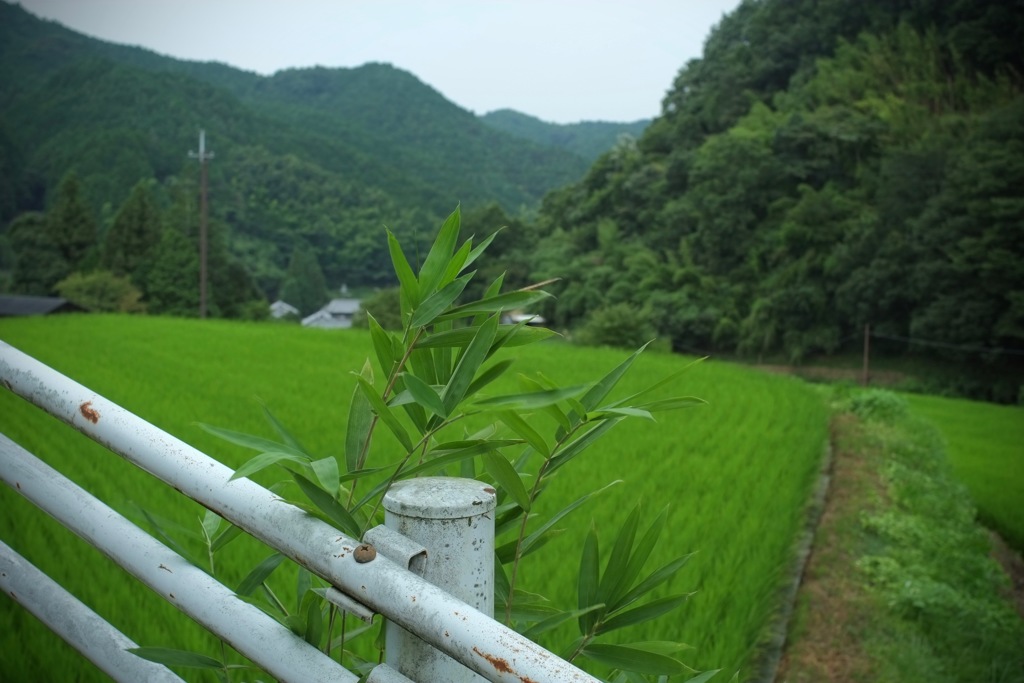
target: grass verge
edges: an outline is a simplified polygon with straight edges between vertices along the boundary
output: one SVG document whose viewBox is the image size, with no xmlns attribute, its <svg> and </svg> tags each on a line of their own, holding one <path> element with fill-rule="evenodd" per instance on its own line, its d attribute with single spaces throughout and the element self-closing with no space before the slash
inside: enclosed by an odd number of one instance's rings
<svg viewBox="0 0 1024 683">
<path fill-rule="evenodd" d="M 796 623 L 779 681 L 783 683 L 887 681 L 945 683 L 975 682 L 1012 683 L 1024 682 L 1024 623 L 1008 598 L 1009 580 L 992 556 L 989 535 L 976 524 L 971 501 L 948 467 L 941 438 L 931 425 L 910 416 L 905 401 L 894 394 L 876 391 L 854 396 L 849 406 L 855 411 L 837 416 L 833 422 L 836 446 L 832 490 L 800 596 Z"/>
</svg>

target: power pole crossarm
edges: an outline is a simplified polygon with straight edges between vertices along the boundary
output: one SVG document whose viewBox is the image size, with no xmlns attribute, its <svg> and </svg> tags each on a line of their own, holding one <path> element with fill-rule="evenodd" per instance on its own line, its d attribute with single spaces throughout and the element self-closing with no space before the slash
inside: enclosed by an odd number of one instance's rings
<svg viewBox="0 0 1024 683">
<path fill-rule="evenodd" d="M 207 165 L 214 156 L 213 152 L 207 152 L 205 148 L 205 130 L 201 129 L 199 133 L 199 152 L 190 151 L 188 156 L 199 159 L 201 173 L 200 182 L 200 291 L 199 318 L 205 318 L 207 313 L 207 272 L 208 230 L 207 226 L 208 214 L 207 188 L 208 178 Z"/>
</svg>

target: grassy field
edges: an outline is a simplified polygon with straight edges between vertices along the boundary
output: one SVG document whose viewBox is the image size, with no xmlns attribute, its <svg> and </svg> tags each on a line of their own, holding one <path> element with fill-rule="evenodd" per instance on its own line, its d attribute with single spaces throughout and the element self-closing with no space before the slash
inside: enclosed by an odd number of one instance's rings
<svg viewBox="0 0 1024 683">
<path fill-rule="evenodd" d="M 980 519 L 988 526 L 996 530 L 1019 552 L 1024 552 L 1024 407 L 997 405 L 972 401 L 917 395 L 905 395 L 912 411 L 936 425 L 946 442 L 946 448 L 954 473 L 967 487 L 978 509 Z"/>
<path fill-rule="evenodd" d="M 630 639 L 679 639 L 694 647 L 683 659 L 696 668 L 747 669 L 753 660 L 791 561 L 792 546 L 826 441 L 827 410 L 816 392 L 798 381 L 711 361 L 695 367 L 671 393 L 700 395 L 710 405 L 664 416 L 659 423 L 625 423 L 552 483 L 544 504 L 551 511 L 615 478 L 625 481 L 565 521 L 566 532 L 524 565 L 522 588 L 544 593 L 566 607 L 574 605 L 579 548 L 593 520 L 602 532 L 603 550 L 637 499 L 654 512 L 669 504 L 669 522 L 651 567 L 691 550 L 698 554 L 666 591 L 697 591 L 686 607 L 656 633 L 624 633 Z M 360 331 L 325 332 L 278 325 L 95 316 L 0 320 L 0 337 L 234 468 L 251 454 L 216 439 L 195 426 L 198 421 L 270 436 L 258 402 L 262 401 L 315 453 L 330 455 L 343 449 L 345 419 L 353 385 L 351 374 L 369 353 L 369 335 Z M 124 572 L 6 488 L 0 491 L 0 537 L 141 644 L 216 652 L 216 641 L 155 596 L 126 579 Z M 4 391 L 0 396 L 0 430 L 129 517 L 139 519 L 138 504 L 196 532 L 202 508 Z M 0 603 L 0 680 L 101 680 L 100 675 L 22 609 L 3 597 Z M 541 372 L 566 385 L 598 377 L 624 358 L 625 352 L 548 343 L 516 351 L 518 372 Z M 217 572 L 231 586 L 270 551 L 250 539 L 239 539 Z M 689 361 L 675 355 L 649 354 L 641 358 L 621 391 L 648 385 Z M 275 576 L 280 585 L 290 580 L 286 572 Z"/>
</svg>

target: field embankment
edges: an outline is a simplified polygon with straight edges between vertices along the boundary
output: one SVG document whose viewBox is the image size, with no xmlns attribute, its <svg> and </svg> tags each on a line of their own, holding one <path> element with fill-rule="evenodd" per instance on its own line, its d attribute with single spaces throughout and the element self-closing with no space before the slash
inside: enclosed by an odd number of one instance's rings
<svg viewBox="0 0 1024 683">
<path fill-rule="evenodd" d="M 970 683 L 981 681 L 1020 683 L 1024 678 L 1024 621 L 1015 609 L 1009 578 L 994 558 L 991 537 L 976 521 L 974 505 L 946 458 L 943 440 L 935 426 L 913 415 L 904 399 L 887 392 L 874 390 L 855 394 L 833 421 L 834 453 L 831 490 L 802 586 L 794 624 L 778 683 L 899 681 L 903 683 Z M 990 442 L 996 444 L 1016 427 L 1006 422 L 989 422 Z"/>
<path fill-rule="evenodd" d="M 583 456 L 588 463 L 553 481 L 545 503 L 551 511 L 613 479 L 624 481 L 564 521 L 565 532 L 529 559 L 523 570 L 523 589 L 541 591 L 566 608 L 574 605 L 580 546 L 593 521 L 608 542 L 638 498 L 651 512 L 670 507 L 663 542 L 649 562 L 652 568 L 690 550 L 696 555 L 665 592 L 696 591 L 679 616 L 650 633 L 624 632 L 630 639 L 680 639 L 695 648 L 683 657 L 692 667 L 749 671 L 779 597 L 779 587 L 791 565 L 793 541 L 801 528 L 804 505 L 813 486 L 826 439 L 827 411 L 819 395 L 800 381 L 708 361 L 687 372 L 673 392 L 701 396 L 709 405 L 652 422 L 625 423 Z M 314 453 L 333 454 L 343 449 L 345 419 L 353 386 L 352 372 L 370 353 L 369 335 L 360 331 L 322 332 L 291 326 L 108 316 L 67 316 L 0 321 L 0 337 L 232 467 L 237 467 L 251 455 L 198 429 L 196 421 L 269 436 L 260 400 Z M 141 644 L 219 653 L 219 643 L 6 487 L 0 491 L 0 537 Z M 0 430 L 124 514 L 143 523 L 139 505 L 161 516 L 186 546 L 195 549 L 202 508 L 5 391 L 0 394 Z M 26 612 L 5 598 L 0 603 L 0 680 L 99 680 L 101 676 Z M 625 352 L 549 343 L 516 352 L 519 373 L 542 373 L 566 385 L 599 376 L 625 358 Z M 217 575 L 231 587 L 270 551 L 244 537 L 227 548 Z M 668 354 L 646 354 L 620 389 L 624 393 L 661 379 L 690 360 Z M 294 574 L 279 570 L 270 583 L 286 603 L 294 590 Z"/>
</svg>

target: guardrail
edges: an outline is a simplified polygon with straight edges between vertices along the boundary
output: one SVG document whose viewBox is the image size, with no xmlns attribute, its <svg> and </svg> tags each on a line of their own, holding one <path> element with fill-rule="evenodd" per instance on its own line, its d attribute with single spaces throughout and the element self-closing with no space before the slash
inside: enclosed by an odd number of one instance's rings
<svg viewBox="0 0 1024 683">
<path fill-rule="evenodd" d="M 598 680 L 493 619 L 493 489 L 469 480 L 431 478 L 401 482 L 385 494 L 386 524 L 369 531 L 361 541 L 347 536 L 247 479 L 229 480 L 234 471 L 110 401 L 7 344 L 0 342 L 0 384 L 286 555 L 332 585 L 327 598 L 356 614 L 380 613 L 388 620 L 386 662 L 372 671 L 368 681 L 502 681 L 522 683 L 594 681 Z M 135 577 L 281 681 L 358 681 L 356 676 L 125 519 L 6 437 L 0 436 L 0 478 L 131 573 Z M 116 680 L 178 680 L 170 671 L 125 652 L 133 643 L 50 580 L 6 546 L 0 543 L 0 587 Z M 80 638 L 85 631 L 96 637 Z"/>
</svg>

